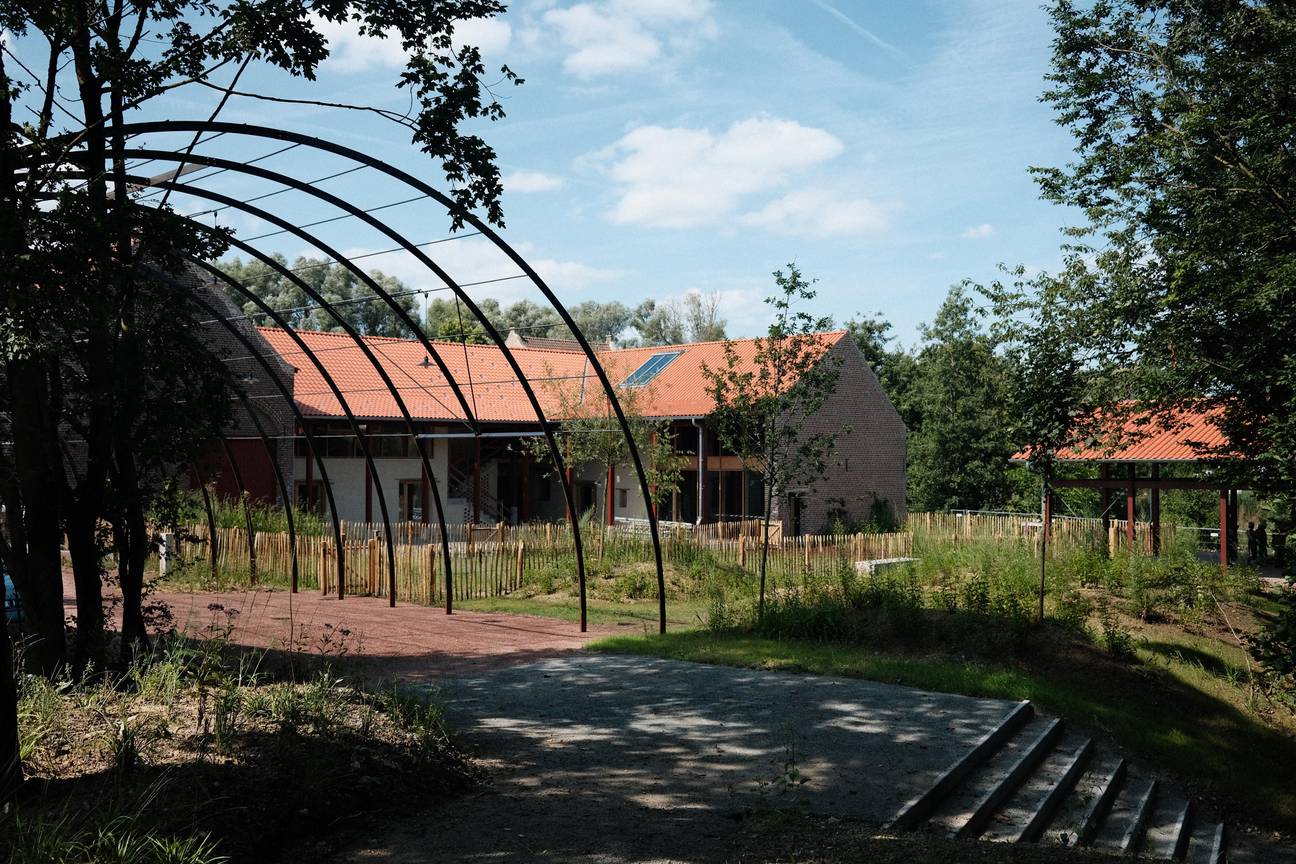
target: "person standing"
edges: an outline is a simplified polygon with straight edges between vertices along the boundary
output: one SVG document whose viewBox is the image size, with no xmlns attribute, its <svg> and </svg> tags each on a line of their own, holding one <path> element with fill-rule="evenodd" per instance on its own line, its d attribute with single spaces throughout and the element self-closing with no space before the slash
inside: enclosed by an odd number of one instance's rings
<svg viewBox="0 0 1296 864">
<path fill-rule="evenodd" d="M 1250 521 L 1247 527 L 1247 539 L 1248 561 L 1254 561 L 1256 557 L 1257 548 L 1256 539 L 1255 522 Z"/>
<path fill-rule="evenodd" d="M 1262 519 L 1256 529 L 1255 536 L 1256 543 L 1257 563 L 1263 564 L 1267 556 L 1267 546 L 1268 544 L 1265 523 Z"/>
</svg>

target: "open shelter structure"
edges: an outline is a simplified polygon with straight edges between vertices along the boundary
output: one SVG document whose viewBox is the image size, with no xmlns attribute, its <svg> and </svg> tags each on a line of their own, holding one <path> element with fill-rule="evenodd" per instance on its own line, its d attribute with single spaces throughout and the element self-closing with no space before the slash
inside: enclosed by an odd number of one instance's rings
<svg viewBox="0 0 1296 864">
<path fill-rule="evenodd" d="M 1104 441 L 1079 442 L 1054 454 L 1057 466 L 1077 466 L 1089 470 L 1094 477 L 1048 477 L 1049 488 L 1082 488 L 1099 490 L 1104 531 L 1109 531 L 1116 496 L 1123 496 L 1123 517 L 1127 546 L 1134 548 L 1138 495 L 1146 491 L 1151 552 L 1158 555 L 1161 548 L 1161 494 L 1173 490 L 1217 491 L 1219 497 L 1220 565 L 1225 568 L 1236 555 L 1238 519 L 1238 479 L 1243 460 L 1232 452 L 1227 439 L 1216 423 L 1219 411 L 1209 408 L 1191 410 L 1183 409 L 1161 414 L 1140 411 L 1121 418 L 1119 428 L 1109 429 Z M 1043 495 L 1043 524 L 1047 527 L 1052 521 L 1052 494 Z M 1020 464 L 1027 460 L 1027 453 L 1021 451 L 1012 460 Z"/>
</svg>

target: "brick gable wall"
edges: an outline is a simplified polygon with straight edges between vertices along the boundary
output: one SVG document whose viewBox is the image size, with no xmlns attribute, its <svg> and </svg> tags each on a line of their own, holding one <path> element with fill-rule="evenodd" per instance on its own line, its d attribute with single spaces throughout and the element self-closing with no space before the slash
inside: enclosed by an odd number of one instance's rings
<svg viewBox="0 0 1296 864">
<path fill-rule="evenodd" d="M 897 519 L 903 520 L 907 511 L 906 488 L 906 461 L 907 429 L 887 396 L 876 375 L 850 336 L 844 336 L 830 350 L 829 355 L 842 363 L 836 389 L 806 426 L 807 435 L 837 431 L 836 447 L 826 476 L 806 492 L 801 533 L 820 533 L 827 525 L 830 512 L 836 507 L 843 508 L 850 520 L 867 520 L 874 499 L 887 501 Z M 785 531 L 792 527 L 785 518 Z"/>
</svg>

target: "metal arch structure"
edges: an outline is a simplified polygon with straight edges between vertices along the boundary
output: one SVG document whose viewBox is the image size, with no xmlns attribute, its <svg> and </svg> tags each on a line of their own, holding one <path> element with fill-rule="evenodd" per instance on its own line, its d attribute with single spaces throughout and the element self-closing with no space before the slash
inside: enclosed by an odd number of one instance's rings
<svg viewBox="0 0 1296 864">
<path fill-rule="evenodd" d="M 502 337 L 482 312 L 450 277 L 403 236 L 348 203 L 313 188 L 293 178 L 238 163 L 201 156 L 191 158 L 205 163 L 235 171 L 246 167 L 246 172 L 273 179 L 318 197 L 362 219 L 390 237 L 405 249 L 417 255 L 452 288 L 476 316 L 504 353 L 539 419 L 564 492 L 577 558 L 578 580 L 580 590 L 581 626 L 582 633 L 587 629 L 587 600 L 586 577 L 579 525 L 579 519 L 561 451 L 553 437 L 552 426 L 547 419 L 526 377 Z M 404 310 L 369 277 L 361 272 L 339 252 L 299 227 L 259 208 L 222 194 L 172 180 L 160 181 L 128 174 L 126 180 L 136 186 L 169 189 L 220 203 L 225 206 L 262 219 L 310 243 L 330 257 L 357 273 L 369 285 L 375 289 L 378 295 L 375 299 L 385 299 L 389 306 L 404 314 Z M 313 353 L 282 318 L 275 317 L 270 309 L 234 281 L 226 277 L 226 281 L 252 299 L 286 331 L 322 374 L 327 374 Z M 384 528 L 388 541 L 388 552 L 390 595 L 394 597 L 395 574 L 394 553 L 389 519 L 384 507 Z M 179 161 L 180 157 L 169 151 L 142 151 L 128 151 L 129 156 L 163 161 Z M 252 247 L 231 239 L 232 244 L 259 258 L 282 272 L 277 262 Z M 355 433 L 360 436 L 360 431 L 337 388 L 330 385 L 342 405 Z M 397 390 L 380 366 L 375 363 L 375 367 L 384 378 L 389 391 L 399 403 L 401 399 Z M 347 328 L 354 343 L 367 353 L 367 347 L 359 335 Z M 192 261 L 219 276 L 221 272 L 206 262 Z M 86 172 L 61 172 L 62 176 L 80 178 L 86 176 Z M 447 612 L 451 611 L 452 590 L 447 588 Z M 191 219 L 189 223 L 205 230 L 213 230 Z M 305 288 L 323 304 L 328 304 L 310 289 Z M 448 539 L 443 539 L 443 544 L 448 548 Z M 371 467 L 371 473 L 376 474 L 376 470 Z M 382 493 L 379 487 L 380 505 Z M 664 611 L 661 620 L 664 627 Z"/>
<path fill-rule="evenodd" d="M 260 167 L 198 154 L 181 155 L 169 151 L 145 149 L 124 150 L 125 157 L 157 161 L 188 162 L 266 179 L 307 194 L 357 218 L 384 234 L 416 257 L 438 276 L 470 310 L 503 353 L 539 420 L 563 490 L 577 558 L 581 631 L 587 630 L 587 584 L 578 511 L 562 453 L 554 438 L 552 428 L 528 380 L 501 335 L 480 309 L 449 275 L 403 235 L 346 201 L 289 176 Z M 418 334 L 423 345 L 437 357 L 439 368 L 446 369 L 435 349 L 422 330 L 378 284 L 335 249 L 296 225 L 253 205 L 214 191 L 172 180 L 158 180 L 128 174 L 126 180 L 134 185 L 175 191 L 212 201 L 263 220 L 304 240 L 354 273 L 411 328 Z M 395 573 L 390 528 L 384 511 L 384 527 L 389 540 L 389 578 L 394 596 Z M 374 363 L 390 392 L 400 405 L 401 397 L 381 366 Z M 239 241 L 231 240 L 232 244 L 269 263 L 272 259 Z M 347 330 L 355 344 L 368 354 L 364 341 L 340 319 L 334 316 Z M 467 405 L 452 377 L 446 378 L 456 391 L 465 410 Z M 626 425 L 624 433 L 633 452 L 636 448 Z M 660 557 L 658 553 L 659 585 L 664 586 Z M 452 609 L 451 591 L 447 589 L 447 613 Z M 322 299 L 307 286 L 306 291 L 322 303 Z M 190 223 L 210 231 L 207 226 L 190 219 Z M 664 592 L 660 625 L 664 627 Z M 481 434 L 474 417 L 474 433 Z M 310 352 L 299 340 L 295 340 L 304 351 Z M 69 171 L 63 176 L 81 176 Z"/>
<path fill-rule="evenodd" d="M 360 337 L 331 304 L 295 274 L 269 256 L 243 242 L 234 242 L 236 246 L 256 258 L 300 287 L 338 322 L 362 351 L 395 397 L 405 419 L 410 436 L 417 442 L 417 435 L 412 417 L 396 388 L 384 369 Z M 275 311 L 256 295 L 215 265 L 194 261 L 244 296 L 293 338 L 300 347 L 305 343 L 296 337 L 296 331 Z M 444 565 L 446 569 L 447 599 L 451 589 L 451 558 L 443 507 L 438 485 L 429 460 L 422 448 L 418 448 L 423 471 L 429 482 L 436 507 L 438 523 L 441 534 Z M 389 575 L 390 602 L 394 602 L 394 568 Z"/>
<path fill-rule="evenodd" d="M 321 480 L 329 506 L 335 541 L 340 549 L 342 544 L 341 525 L 321 451 L 292 395 L 291 391 L 280 379 L 267 358 L 263 357 L 249 339 L 231 322 L 220 314 L 218 310 L 200 296 L 196 292 L 193 296 L 194 301 L 208 310 L 214 319 L 227 328 L 230 332 L 259 364 L 267 374 L 274 385 L 289 406 L 302 429 L 309 450 L 320 471 Z M 341 582 L 342 564 L 339 560 L 339 582 Z M 286 500 L 286 504 L 291 510 L 291 502 Z M 296 552 L 294 548 L 294 564 L 296 560 Z M 204 486 L 204 498 L 207 498 Z"/>
<path fill-rule="evenodd" d="M 372 168 L 414 189 L 440 204 L 459 222 L 469 224 L 512 260 L 541 292 L 571 331 L 593 367 L 626 438 L 645 502 L 653 546 L 658 579 L 660 630 L 665 631 L 665 590 L 661 548 L 656 513 L 642 460 L 615 390 L 589 344 L 567 311 L 533 268 L 493 230 L 473 214 L 464 210 L 452 199 L 409 174 L 360 152 L 310 136 L 263 127 L 219 122 L 159 121 L 123 125 L 121 129 L 128 137 L 153 132 L 216 132 L 291 142 L 334 154 Z M 497 330 L 459 286 L 433 261 L 386 226 L 373 220 L 366 220 L 374 227 L 391 237 L 443 280 L 478 320 L 504 355 L 532 404 L 558 466 L 561 462 L 551 425 L 544 415 L 525 375 Z M 255 174 L 297 188 L 324 201 L 326 194 L 290 177 L 262 175 L 254 166 L 232 163 L 222 167 L 238 173 Z M 142 158 L 166 158 L 172 161 L 212 164 L 210 157 L 146 151 L 150 154 L 135 153 Z M 569 505 L 577 547 L 578 566 L 583 572 L 583 560 L 570 493 L 564 472 L 560 472 Z M 169 184 L 177 191 L 201 194 L 206 191 L 178 184 L 148 183 L 143 184 L 165 189 Z M 363 219 L 367 214 L 346 206 L 340 207 Z M 421 328 L 413 327 L 414 332 L 425 342 Z M 584 599 L 582 595 L 582 630 L 585 624 Z M 142 178 L 129 178 L 133 184 Z M 231 207 L 240 204 L 230 199 Z"/>
</svg>

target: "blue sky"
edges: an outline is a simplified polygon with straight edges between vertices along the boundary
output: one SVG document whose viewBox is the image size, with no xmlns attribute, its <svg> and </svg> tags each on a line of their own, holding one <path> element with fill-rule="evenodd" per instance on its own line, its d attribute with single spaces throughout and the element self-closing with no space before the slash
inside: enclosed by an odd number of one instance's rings
<svg viewBox="0 0 1296 864">
<path fill-rule="evenodd" d="M 462 39 L 481 46 L 492 69 L 505 62 L 527 80 L 523 87 L 501 87 L 508 119 L 481 125 L 505 174 L 506 237 L 537 265 L 564 301 L 668 299 L 692 290 L 720 292 L 731 335 L 755 334 L 767 321 L 761 300 L 773 286 L 770 271 L 792 260 L 820 282 L 816 312 L 843 320 L 858 312 L 879 312 L 893 323 L 902 342 L 912 344 L 954 281 L 993 278 L 999 262 L 1053 270 L 1059 261 L 1060 228 L 1075 216 L 1040 200 L 1027 166 L 1066 162 L 1071 142 L 1039 99 L 1048 65 L 1050 30 L 1038 0 L 954 0 L 882 3 L 857 0 L 517 0 L 503 18 L 462 27 Z M 396 45 L 330 26 L 335 53 L 313 85 L 261 71 L 244 78 L 247 89 L 366 103 L 404 111 L 409 98 L 394 86 L 403 59 Z M 412 148 L 403 129 L 365 115 L 235 100 L 221 118 L 280 126 L 325 136 L 381 157 L 444 186 L 438 167 Z M 477 239 L 469 238 L 433 247 L 452 275 L 468 282 L 511 274 L 513 268 Z M 399 200 L 407 194 L 360 171 L 321 185 L 365 207 Z M 446 221 L 425 202 L 384 211 L 416 243 L 447 235 Z M 205 118 L 213 103 L 210 93 L 189 89 L 150 108 L 150 116 Z M 388 242 L 343 221 L 318 228 L 321 237 L 353 253 L 387 248 Z M 324 177 L 339 164 L 293 151 L 263 163 L 303 178 Z M 389 254 L 365 262 L 421 287 L 435 282 L 406 257 Z M 331 216 L 303 199 L 283 194 L 264 205 L 302 222 Z M 201 182 L 231 194 L 256 195 L 265 188 L 223 175 Z M 257 157 L 276 148 L 215 140 L 206 150 Z M 503 282 L 474 292 L 506 301 L 529 295 L 521 282 Z M 255 242 L 293 257 L 307 250 L 301 241 L 280 236 Z M 246 238 L 265 232 L 255 220 L 219 214 Z M 201 205 L 178 196 L 176 206 L 192 211 Z"/>
</svg>

